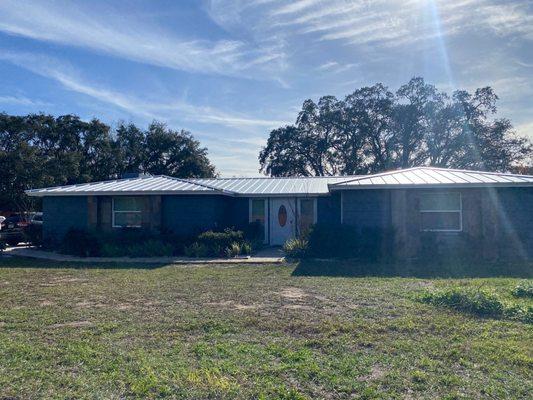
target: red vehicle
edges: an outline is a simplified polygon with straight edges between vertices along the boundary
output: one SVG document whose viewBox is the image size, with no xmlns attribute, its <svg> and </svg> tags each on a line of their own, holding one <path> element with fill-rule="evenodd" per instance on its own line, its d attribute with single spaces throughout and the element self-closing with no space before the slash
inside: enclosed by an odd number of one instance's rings
<svg viewBox="0 0 533 400">
<path fill-rule="evenodd" d="M 42 213 L 34 213 L 16 213 L 9 216 L 4 221 L 0 223 L 0 239 L 6 242 L 8 245 L 15 246 L 26 239 L 25 230 L 31 223 L 32 225 L 34 218 L 37 225 L 40 220 L 42 224 Z"/>
</svg>

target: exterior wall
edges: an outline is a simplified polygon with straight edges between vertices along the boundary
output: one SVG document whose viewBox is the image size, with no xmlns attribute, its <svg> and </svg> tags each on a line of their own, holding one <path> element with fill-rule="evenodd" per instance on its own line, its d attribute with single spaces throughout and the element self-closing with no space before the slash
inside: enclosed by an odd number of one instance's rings
<svg viewBox="0 0 533 400">
<path fill-rule="evenodd" d="M 82 196 L 57 196 L 52 197 L 43 197 L 43 241 L 50 243 L 56 243 L 61 241 L 66 232 L 72 228 L 88 228 L 89 214 L 88 197 Z"/>
<path fill-rule="evenodd" d="M 237 223 L 247 223 L 248 219 L 248 199 L 241 198 L 237 199 L 218 195 L 204 195 L 170 196 L 162 196 L 162 227 L 171 231 L 176 234 L 185 235 L 196 234 L 211 229 L 221 229 L 230 226 L 239 227 Z"/>
<path fill-rule="evenodd" d="M 340 193 L 336 192 L 329 196 L 317 197 L 317 223 L 324 224 L 336 224 L 340 223 L 341 219 L 341 212 L 340 201 L 341 197 Z"/>
<path fill-rule="evenodd" d="M 89 224 L 91 228 L 95 228 L 107 232 L 121 228 L 113 228 L 112 223 L 112 196 L 94 196 L 91 203 L 91 197 L 89 197 L 90 204 L 93 204 L 94 210 L 90 206 L 90 215 L 96 215 L 96 219 L 91 219 Z M 156 195 L 146 195 L 144 196 L 139 196 L 143 198 L 142 221 L 142 228 L 148 230 L 157 232 L 161 229 L 162 217 L 162 196 Z"/>
<path fill-rule="evenodd" d="M 353 191 L 344 191 L 342 194 L 342 211 L 343 215 L 342 222 L 347 225 L 354 226 L 360 229 L 367 228 L 390 228 L 391 224 L 390 195 L 389 191 L 385 190 L 355 190 Z"/>
<path fill-rule="evenodd" d="M 402 258 L 418 257 L 424 245 L 424 237 L 432 239 L 436 253 L 452 254 L 465 250 L 476 253 L 483 259 L 522 259 L 533 258 L 533 233 L 531 227 L 533 223 L 533 188 L 474 188 L 447 190 L 460 192 L 462 200 L 462 232 L 421 232 L 419 207 L 421 194 L 432 190 L 390 190 L 391 208 L 391 224 L 395 233 L 395 246 L 397 255 Z"/>
</svg>

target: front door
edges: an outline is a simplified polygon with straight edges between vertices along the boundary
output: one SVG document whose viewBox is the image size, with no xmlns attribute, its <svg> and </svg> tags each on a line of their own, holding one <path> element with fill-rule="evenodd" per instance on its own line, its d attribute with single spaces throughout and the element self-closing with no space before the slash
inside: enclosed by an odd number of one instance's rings
<svg viewBox="0 0 533 400">
<path fill-rule="evenodd" d="M 270 245 L 282 245 L 289 239 L 295 237 L 295 228 L 296 224 L 295 217 L 295 199 L 283 198 L 271 198 L 270 211 Z"/>
</svg>

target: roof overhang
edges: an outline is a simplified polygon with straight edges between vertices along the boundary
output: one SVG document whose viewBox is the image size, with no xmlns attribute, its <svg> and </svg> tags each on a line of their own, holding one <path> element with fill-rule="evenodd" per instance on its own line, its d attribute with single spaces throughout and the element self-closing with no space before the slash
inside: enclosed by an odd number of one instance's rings
<svg viewBox="0 0 533 400">
<path fill-rule="evenodd" d="M 362 190 L 377 189 L 435 189 L 444 188 L 448 189 L 453 188 L 461 189 L 472 188 L 491 188 L 514 187 L 533 187 L 533 183 L 528 183 L 524 182 L 518 183 L 514 182 L 502 183 L 498 183 L 474 183 L 452 184 L 373 184 L 363 185 L 329 184 L 328 187 L 330 191 Z"/>
</svg>

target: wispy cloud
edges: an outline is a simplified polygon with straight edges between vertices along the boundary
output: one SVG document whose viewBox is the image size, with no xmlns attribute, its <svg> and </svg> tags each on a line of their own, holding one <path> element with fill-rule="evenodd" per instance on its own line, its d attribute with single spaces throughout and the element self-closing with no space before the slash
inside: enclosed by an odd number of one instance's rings
<svg viewBox="0 0 533 400">
<path fill-rule="evenodd" d="M 24 106 L 47 106 L 52 104 L 39 100 L 31 99 L 27 97 L 23 96 L 19 96 L 5 95 L 7 96 L 0 95 L 0 104 L 8 104 Z"/>
<path fill-rule="evenodd" d="M 268 128 L 281 125 L 285 121 L 251 118 L 245 115 L 231 113 L 207 106 L 194 105 L 183 99 L 168 99 L 164 102 L 160 101 L 153 102 L 91 83 L 81 77 L 78 71 L 69 65 L 49 57 L 27 53 L 1 52 L 0 60 L 4 60 L 42 76 L 59 82 L 64 88 L 87 96 L 122 109 L 133 115 L 149 120 L 156 119 L 164 121 L 175 120 L 178 116 L 185 121 L 218 125 L 237 128 L 256 127 L 264 127 Z"/>
<path fill-rule="evenodd" d="M 177 37 L 175 33 L 128 17 L 127 12 L 118 15 L 93 11 L 90 3 L 76 3 L 61 1 L 1 0 L 0 5 L 0 31 L 37 40 L 87 48 L 100 52 L 143 63 L 187 71 L 211 74 L 234 75 L 246 73 L 250 76 L 255 74 L 257 70 L 267 70 L 271 67 L 278 68 L 284 56 L 278 48 L 268 47 L 259 48 L 239 40 L 220 40 L 192 39 Z"/>
<path fill-rule="evenodd" d="M 234 24 L 238 14 L 243 21 L 241 24 L 251 26 L 253 30 L 267 36 L 274 32 L 278 35 L 312 35 L 316 41 L 341 41 L 348 44 L 363 45 L 370 43 L 387 46 L 396 46 L 419 42 L 426 39 L 469 31 L 488 30 L 499 35 L 511 35 L 533 40 L 533 15 L 530 5 L 523 1 L 513 0 L 497 3 L 493 0 L 459 0 L 455 1 L 441 0 L 422 1 L 418 0 L 376 0 L 371 2 L 363 0 L 298 0 L 291 2 L 273 2 L 257 4 L 243 3 L 241 13 L 233 2 L 232 19 Z M 228 4 L 234 0 L 212 0 L 212 5 L 216 5 L 216 11 L 223 15 L 227 9 L 223 4 Z M 218 21 L 225 21 L 222 16 Z"/>
</svg>

